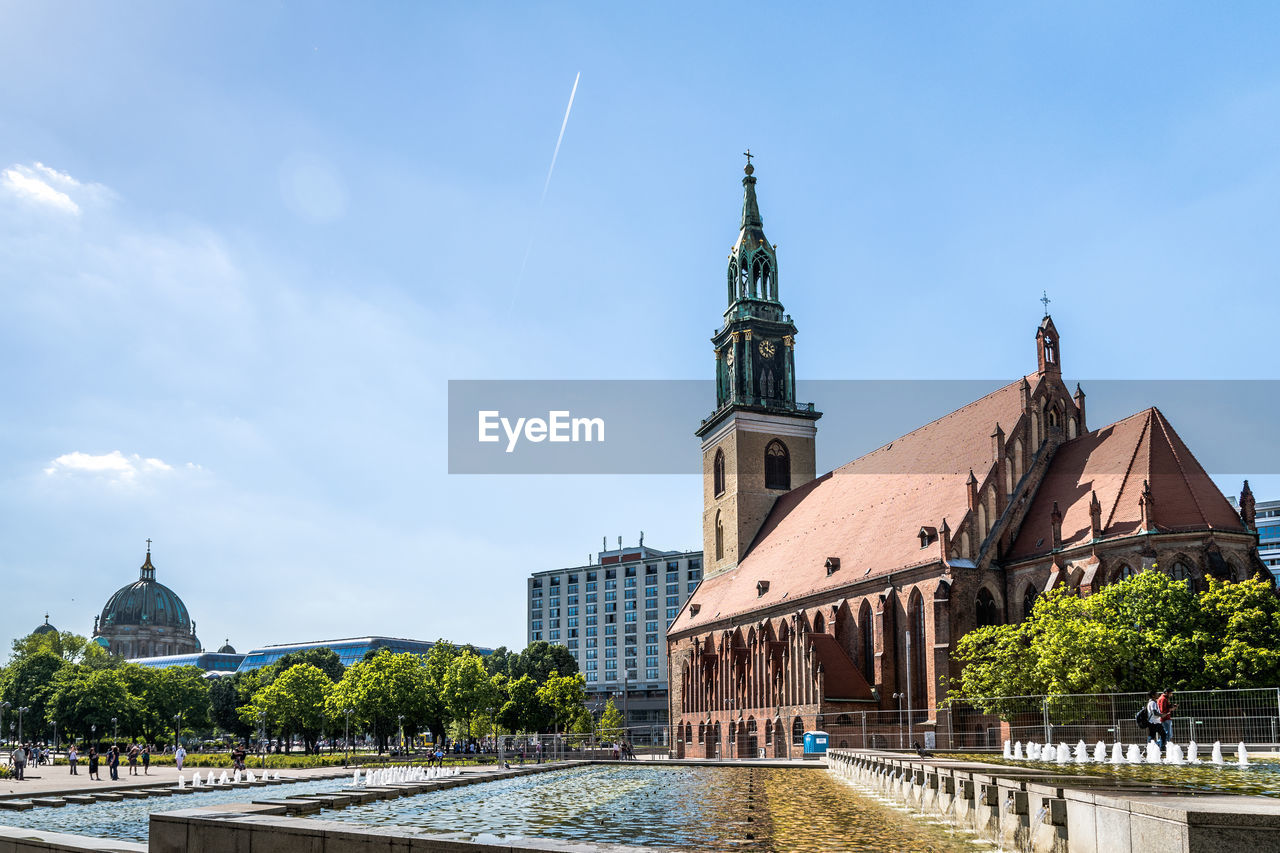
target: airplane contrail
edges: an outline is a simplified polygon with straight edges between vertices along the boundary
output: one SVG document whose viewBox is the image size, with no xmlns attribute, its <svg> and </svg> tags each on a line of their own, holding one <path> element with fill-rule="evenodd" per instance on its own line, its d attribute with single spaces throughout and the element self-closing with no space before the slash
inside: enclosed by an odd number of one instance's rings
<svg viewBox="0 0 1280 853">
<path fill-rule="evenodd" d="M 552 157 L 540 199 L 534 217 L 534 226 L 547 194 L 567 125 L 582 72 L 577 72 Z M 508 311 L 510 311 L 514 306 L 535 239 L 532 232 L 513 288 Z"/>
<path fill-rule="evenodd" d="M 578 72 L 573 85 L 551 161 L 540 201 L 540 206 L 545 198 L 556 163 L 567 124 L 580 78 L 580 72 Z"/>
</svg>

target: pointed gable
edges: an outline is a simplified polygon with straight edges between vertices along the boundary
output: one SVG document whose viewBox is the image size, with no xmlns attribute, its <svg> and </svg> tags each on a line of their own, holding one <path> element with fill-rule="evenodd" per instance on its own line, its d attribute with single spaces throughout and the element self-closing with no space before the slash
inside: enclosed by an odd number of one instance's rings
<svg viewBox="0 0 1280 853">
<path fill-rule="evenodd" d="M 1052 508 L 1056 501 L 1062 514 L 1062 544 L 1065 549 L 1092 540 L 1090 504 L 1095 491 L 1101 508 L 1102 535 L 1109 538 L 1136 534 L 1141 530 L 1143 489 L 1149 489 L 1150 500 L 1149 517 L 1154 531 L 1220 530 L 1246 532 L 1240 518 L 1159 410 L 1151 408 L 1063 444 L 1057 451 L 1025 517 L 1007 560 L 1016 561 L 1047 554 L 1052 550 Z"/>
</svg>

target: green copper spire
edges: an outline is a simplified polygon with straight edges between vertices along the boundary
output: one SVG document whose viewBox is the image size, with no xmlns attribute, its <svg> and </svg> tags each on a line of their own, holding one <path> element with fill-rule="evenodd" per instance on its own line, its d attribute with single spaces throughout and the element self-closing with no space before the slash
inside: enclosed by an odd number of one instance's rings
<svg viewBox="0 0 1280 853">
<path fill-rule="evenodd" d="M 778 264 L 774 249 L 765 236 L 755 188 L 754 168 L 750 161 L 751 155 L 749 150 L 743 154 L 749 158 L 742 181 L 744 194 L 739 236 L 730 252 L 728 278 L 728 299 L 731 311 L 735 305 L 751 305 L 746 310 L 753 312 L 765 311 L 770 317 L 779 313 L 777 277 Z M 772 303 L 771 307 L 764 307 L 759 303 Z"/>
</svg>

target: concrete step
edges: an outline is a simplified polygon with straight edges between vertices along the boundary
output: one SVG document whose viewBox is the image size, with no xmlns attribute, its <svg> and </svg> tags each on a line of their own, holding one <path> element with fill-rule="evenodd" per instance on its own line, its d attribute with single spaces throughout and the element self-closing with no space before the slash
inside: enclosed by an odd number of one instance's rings
<svg viewBox="0 0 1280 853">
<path fill-rule="evenodd" d="M 63 798 L 70 804 L 90 804 L 96 802 L 97 798 L 91 794 L 74 794 L 70 795 L 67 795 Z"/>
<path fill-rule="evenodd" d="M 67 804 L 65 799 L 58 797 L 34 797 L 30 799 L 34 806 L 43 807 L 63 807 Z"/>
<path fill-rule="evenodd" d="M 33 802 L 29 800 L 15 799 L 0 800 L 0 810 L 20 811 L 34 808 Z"/>
</svg>

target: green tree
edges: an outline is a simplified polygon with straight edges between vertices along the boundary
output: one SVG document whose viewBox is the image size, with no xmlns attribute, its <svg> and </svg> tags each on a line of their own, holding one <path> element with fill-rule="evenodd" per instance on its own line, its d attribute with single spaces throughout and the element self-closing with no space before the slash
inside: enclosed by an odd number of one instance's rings
<svg viewBox="0 0 1280 853">
<path fill-rule="evenodd" d="M 143 682 L 144 692 L 137 697 L 144 740 L 150 743 L 168 743 L 180 716 L 182 728 L 205 729 L 209 724 L 210 700 L 210 686 L 201 669 L 194 666 L 180 666 L 152 670 Z"/>
<path fill-rule="evenodd" d="M 481 657 L 468 651 L 464 651 L 451 661 L 444 680 L 443 699 L 450 715 L 470 736 L 473 722 L 478 715 L 500 705 L 500 686 L 494 683 Z"/>
<path fill-rule="evenodd" d="M 212 679 L 210 685 L 210 713 L 213 724 L 247 743 L 254 735 L 257 729 L 256 719 L 251 723 L 246 722 L 239 716 L 239 708 L 252 703 L 254 695 L 260 687 L 260 670 L 250 670 Z"/>
<path fill-rule="evenodd" d="M 427 720 L 429 700 L 427 669 L 419 656 L 412 653 L 394 654 L 385 649 L 371 659 L 349 666 L 326 703 L 329 719 L 341 720 L 345 708 L 353 709 L 353 722 L 372 729 L 378 743 L 379 752 L 385 751 L 390 736 L 397 731 L 398 719 L 402 717 L 406 735 L 414 735 Z"/>
<path fill-rule="evenodd" d="M 291 666 L 269 684 L 258 690 L 251 703 L 240 709 L 242 723 L 255 724 L 263 714 L 272 732 L 278 734 L 287 746 L 295 734 L 303 739 L 305 752 L 319 754 L 318 739 L 326 723 L 328 706 L 335 689 L 334 683 L 323 670 L 313 665 L 304 663 Z"/>
<path fill-rule="evenodd" d="M 514 656 L 505 646 L 498 646 L 490 655 L 483 657 L 486 668 L 492 674 L 500 674 L 509 676 L 511 673 L 511 661 Z"/>
<path fill-rule="evenodd" d="M 571 675 L 578 672 L 576 660 L 572 653 L 564 646 L 543 641 L 535 641 L 524 650 L 511 658 L 509 676 L 516 678 L 527 674 L 539 684 L 545 683 L 554 674 Z"/>
<path fill-rule="evenodd" d="M 617 740 L 625 736 L 626 724 L 623 715 L 617 708 L 613 699 L 609 698 L 602 714 L 599 726 L 599 733 L 602 741 L 612 741 Z"/>
<path fill-rule="evenodd" d="M 565 731 L 578 716 L 580 712 L 585 706 L 585 680 L 580 672 L 562 677 L 554 670 L 545 682 L 537 689 L 537 697 L 550 712 L 551 722 L 558 731 Z"/>
<path fill-rule="evenodd" d="M 1280 601 L 1268 583 L 1255 579 L 1234 584 L 1211 579 L 1208 590 L 1198 594 L 1159 571 L 1146 571 L 1082 598 L 1066 587 L 1057 589 L 1038 599 L 1030 618 L 1018 624 L 987 627 L 967 633 L 957 644 L 955 657 L 964 667 L 952 694 L 958 698 L 989 698 L 985 710 L 1003 714 L 1011 705 L 996 699 L 1022 695 L 1121 692 L 1143 692 L 1152 688 L 1194 689 L 1272 686 L 1280 679 Z"/>
<path fill-rule="evenodd" d="M 110 656 L 101 645 L 81 635 L 68 631 L 50 631 L 41 633 L 33 633 L 22 638 L 15 639 L 12 644 L 12 659 L 17 660 L 42 651 L 50 651 L 67 663 L 88 665 L 99 668 L 116 665 L 120 659 Z"/>
<path fill-rule="evenodd" d="M 458 653 L 453 645 L 441 639 L 435 642 L 423 662 L 426 675 L 427 696 L 425 714 L 425 722 L 428 729 L 439 739 L 443 736 L 452 720 L 452 716 L 445 698 L 447 680 L 451 666 Z"/>
<path fill-rule="evenodd" d="M 86 743 L 90 742 L 94 735 L 99 741 L 112 735 L 111 719 L 131 713 L 136 699 L 128 691 L 118 670 L 105 668 L 97 669 L 84 665 L 72 665 L 63 668 L 56 676 L 50 706 L 58 722 L 59 730 Z"/>
<path fill-rule="evenodd" d="M 333 649 L 326 647 L 319 647 L 297 652 L 286 653 L 270 666 L 263 668 L 261 679 L 262 684 L 268 684 L 294 666 L 301 664 L 309 664 L 321 670 L 332 682 L 340 681 L 345 669 L 338 655 Z M 379 650 L 373 650 L 374 655 Z"/>
<path fill-rule="evenodd" d="M 9 702 L 13 710 L 22 707 L 31 709 L 22 714 L 23 734 L 28 739 L 37 738 L 49 719 L 49 701 L 53 693 L 57 674 L 67 665 L 63 658 L 47 648 L 39 648 L 15 659 L 4 669 L 0 682 L 0 699 Z M 15 713 L 11 720 L 18 719 Z"/>
<path fill-rule="evenodd" d="M 538 694 L 539 684 L 527 675 L 508 680 L 504 684 L 506 696 L 498 715 L 499 725 L 510 732 L 540 732 L 550 727 L 552 719 L 550 711 L 543 703 Z"/>
</svg>

